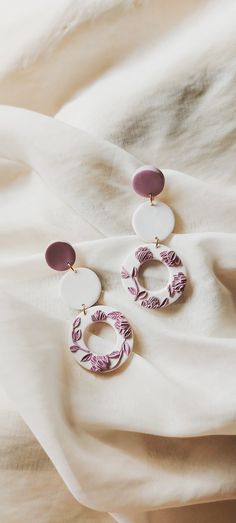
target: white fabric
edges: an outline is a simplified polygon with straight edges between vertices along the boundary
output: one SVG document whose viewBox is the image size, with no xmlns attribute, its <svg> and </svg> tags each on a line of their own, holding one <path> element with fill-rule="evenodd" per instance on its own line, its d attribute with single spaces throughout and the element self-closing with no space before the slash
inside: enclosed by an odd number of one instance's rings
<svg viewBox="0 0 236 523">
<path fill-rule="evenodd" d="M 34 3 L 9 0 L 0 2 L 1 38 L 0 128 L 1 302 L 1 385 L 17 411 L 33 433 L 77 502 L 67 494 L 59 477 L 7 402 L 1 400 L 2 450 L 9 449 L 9 418 L 19 425 L 25 468 L 19 465 L 19 475 L 13 474 L 13 460 L 4 460 L 2 468 L 3 499 L 1 503 L 2 521 L 8 523 L 31 522 L 36 518 L 39 523 L 90 521 L 129 523 L 213 521 L 219 523 L 235 521 L 236 507 L 233 501 L 236 491 L 236 416 L 235 269 L 236 265 L 235 220 L 236 216 L 235 159 L 235 3 L 230 1 L 209 4 L 179 1 L 175 10 L 172 2 L 115 0 L 78 2 L 70 0 Z M 135 353 L 129 365 L 114 375 L 96 376 L 77 366 L 67 348 L 68 329 L 74 315 L 57 296 L 60 275 L 49 269 L 44 260 L 44 250 L 53 240 L 67 240 L 76 247 L 78 263 L 96 271 L 102 282 L 103 292 L 100 303 L 114 306 L 128 317 L 135 331 Z M 161 199 L 174 210 L 176 218 L 175 232 L 167 243 L 182 257 L 188 272 L 189 282 L 184 297 L 164 311 L 143 310 L 127 298 L 120 281 L 120 268 L 129 251 L 140 243 L 131 230 L 131 215 L 141 199 L 131 191 L 130 182 L 133 171 L 143 163 L 153 163 L 164 171 L 166 183 Z M 39 471 L 37 466 L 29 472 L 28 440 L 34 453 L 41 452 L 39 462 L 48 464 Z M 20 458 L 13 445 L 19 445 L 19 436 L 12 430 L 13 446 L 12 455 Z M 151 269 L 145 277 L 151 283 L 156 281 L 155 271 Z M 53 499 L 50 511 L 48 497 Z"/>
</svg>

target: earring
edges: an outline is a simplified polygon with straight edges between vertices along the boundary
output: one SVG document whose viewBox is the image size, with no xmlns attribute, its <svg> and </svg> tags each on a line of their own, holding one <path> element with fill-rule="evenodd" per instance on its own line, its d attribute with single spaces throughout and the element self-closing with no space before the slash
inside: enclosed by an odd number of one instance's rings
<svg viewBox="0 0 236 523">
<path fill-rule="evenodd" d="M 129 254 L 122 268 L 121 275 L 123 286 L 125 290 L 133 300 L 143 307 L 150 309 L 157 309 L 169 306 L 181 296 L 185 288 L 187 280 L 185 268 L 179 256 L 171 249 L 160 243 L 163 240 L 173 231 L 175 223 L 174 215 L 171 209 L 165 203 L 153 199 L 164 189 L 165 179 L 163 173 L 158 169 L 152 166 L 143 166 L 134 173 L 132 182 L 133 188 L 136 193 L 149 199 L 149 200 L 141 204 L 134 212 L 132 219 L 132 225 L 136 234 L 145 242 L 150 245 L 142 245 Z M 169 281 L 165 287 L 157 291 L 150 291 L 141 286 L 138 280 L 138 273 L 141 265 L 151 260 L 157 260 L 164 264 L 167 268 L 169 273 Z"/>
<path fill-rule="evenodd" d="M 60 294 L 65 303 L 72 309 L 77 309 L 79 313 L 74 320 L 70 336 L 71 340 L 70 345 L 70 350 L 78 363 L 87 370 L 97 373 L 104 373 L 113 371 L 123 365 L 130 355 L 133 347 L 133 331 L 126 317 L 120 312 L 110 307 L 101 305 L 93 306 L 99 298 L 101 291 L 101 283 L 96 273 L 88 268 L 80 267 L 74 267 L 76 256 L 75 249 L 68 243 L 59 241 L 51 244 L 46 251 L 45 256 L 47 264 L 52 268 L 58 271 L 67 271 L 60 281 Z M 85 342 L 84 335 L 87 328 L 91 325 L 98 322 L 102 322 L 107 323 L 113 327 L 116 333 L 116 345 L 113 351 L 107 354 L 100 355 L 91 351 L 87 346 Z"/>
</svg>

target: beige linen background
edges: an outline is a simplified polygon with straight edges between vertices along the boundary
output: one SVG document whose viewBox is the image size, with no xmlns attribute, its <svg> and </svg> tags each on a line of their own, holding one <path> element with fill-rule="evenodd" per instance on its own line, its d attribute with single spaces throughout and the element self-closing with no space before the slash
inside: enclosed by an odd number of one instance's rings
<svg viewBox="0 0 236 523">
<path fill-rule="evenodd" d="M 236 270 L 235 148 L 236 9 L 234 1 L 199 2 L 195 1 L 60 0 L 33 2 L 0 1 L 0 152 L 1 280 L 0 453 L 0 523 L 90 523 L 157 523 L 232 523 L 236 516 L 236 329 L 235 324 Z M 140 200 L 131 190 L 130 183 L 133 171 L 143 163 L 152 163 L 163 169 L 167 181 L 161 199 L 171 206 L 176 216 L 176 231 L 167 241 L 185 261 L 190 281 L 183 298 L 169 309 L 160 312 L 143 310 L 129 300 L 122 289 L 119 274 L 123 259 L 139 242 L 132 232 L 131 215 Z M 50 270 L 43 259 L 47 243 L 59 239 L 75 244 L 79 263 L 95 270 L 101 278 L 103 289 L 100 303 L 109 304 L 123 311 L 131 321 L 135 332 L 135 353 L 129 365 L 112 376 L 95 376 L 76 365 L 67 347 L 67 332 L 74 314 L 66 308 L 58 296 L 59 275 Z M 146 275 L 155 282 L 155 270 Z"/>
</svg>

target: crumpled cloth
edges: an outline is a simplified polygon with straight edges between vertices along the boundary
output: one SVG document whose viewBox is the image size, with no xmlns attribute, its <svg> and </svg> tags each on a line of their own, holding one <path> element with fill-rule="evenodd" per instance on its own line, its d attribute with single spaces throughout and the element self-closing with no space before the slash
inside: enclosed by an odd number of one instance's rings
<svg viewBox="0 0 236 523">
<path fill-rule="evenodd" d="M 65 0 L 33 6 L 24 1 L 12 20 L 9 14 L 15 2 L 5 5 L 9 31 L 4 37 L 8 42 L 13 32 L 16 43 L 5 47 L 5 58 L 1 66 L 0 103 L 0 180 L 1 250 L 0 268 L 1 410 L 1 482 L 3 486 L 2 523 L 40 522 L 80 522 L 159 523 L 213 521 L 218 523 L 235 521 L 236 471 L 236 334 L 235 311 L 236 283 L 235 88 L 235 3 L 230 1 L 194 4 L 181 2 L 175 12 L 172 2 L 103 1 L 82 3 Z M 86 372 L 76 364 L 68 349 L 68 331 L 75 314 L 64 305 L 57 292 L 61 275 L 50 270 L 43 259 L 46 246 L 54 240 L 66 240 L 76 247 L 78 264 L 92 268 L 101 278 L 103 291 L 99 302 L 120 310 L 129 318 L 135 333 L 134 354 L 129 364 L 116 373 L 104 376 Z M 133 171 L 144 163 L 157 165 L 165 174 L 166 184 L 160 199 L 172 207 L 176 217 L 175 231 L 166 241 L 184 261 L 189 279 L 184 296 L 171 307 L 161 311 L 143 310 L 125 294 L 120 281 L 120 268 L 128 253 L 142 242 L 134 235 L 131 225 L 132 213 L 141 200 L 130 188 Z M 156 271 L 151 268 L 148 277 L 155 282 Z"/>
</svg>

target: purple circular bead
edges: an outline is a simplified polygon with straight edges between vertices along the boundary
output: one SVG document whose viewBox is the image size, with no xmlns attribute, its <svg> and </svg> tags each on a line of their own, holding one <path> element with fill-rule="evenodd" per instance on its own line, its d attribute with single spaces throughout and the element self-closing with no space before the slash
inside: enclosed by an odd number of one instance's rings
<svg viewBox="0 0 236 523">
<path fill-rule="evenodd" d="M 52 268 L 59 271 L 64 271 L 69 268 L 69 264 L 73 266 L 75 262 L 76 256 L 75 250 L 73 248 L 69 243 L 59 241 L 53 243 L 49 245 L 45 253 L 45 258 L 48 265 Z"/>
<path fill-rule="evenodd" d="M 142 196 L 147 197 L 151 194 L 152 196 L 156 196 L 164 189 L 165 179 L 163 173 L 158 169 L 156 167 L 147 165 L 140 168 L 134 173 L 132 182 L 133 188 L 135 192 Z"/>
</svg>

